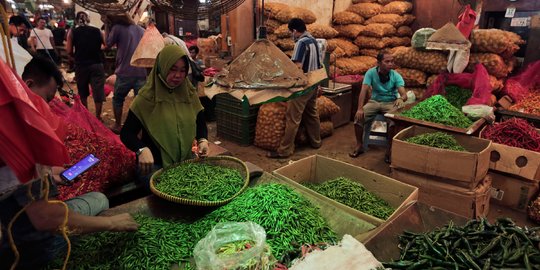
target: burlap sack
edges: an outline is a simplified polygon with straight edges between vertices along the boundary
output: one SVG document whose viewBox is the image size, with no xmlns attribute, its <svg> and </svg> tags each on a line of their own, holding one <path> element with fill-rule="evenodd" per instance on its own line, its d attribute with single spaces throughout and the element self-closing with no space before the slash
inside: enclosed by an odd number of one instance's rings
<svg viewBox="0 0 540 270">
<path fill-rule="evenodd" d="M 404 24 L 406 18 L 397 14 L 379 14 L 370 18 L 366 21 L 366 24 L 381 23 L 385 23 L 393 25 L 394 27 L 398 27 Z"/>
<path fill-rule="evenodd" d="M 264 8 L 265 16 L 269 18 L 275 18 L 275 17 L 278 13 L 284 9 L 286 9 L 290 7 L 286 4 L 274 2 L 267 2 L 264 4 Z"/>
<path fill-rule="evenodd" d="M 274 42 L 272 43 L 276 44 L 275 42 L 280 38 L 276 37 L 278 36 L 274 34 L 267 34 L 267 38 L 268 40 Z"/>
<path fill-rule="evenodd" d="M 340 111 L 340 107 L 336 105 L 333 101 L 328 98 L 324 96 L 319 96 L 316 101 L 317 105 L 317 110 L 321 121 L 328 120 L 332 117 L 332 116 Z"/>
<path fill-rule="evenodd" d="M 490 80 L 490 84 L 492 88 L 492 92 L 493 90 L 494 92 L 500 90 L 504 87 L 504 81 L 503 79 L 499 79 L 494 76 L 490 75 L 489 74 Z"/>
<path fill-rule="evenodd" d="M 365 27 L 365 26 L 357 24 L 349 24 L 347 25 L 335 25 L 334 27 L 338 32 L 338 36 L 340 37 L 344 37 L 352 39 L 355 39 L 361 32 Z"/>
<path fill-rule="evenodd" d="M 257 117 L 256 130 L 255 134 L 254 145 L 269 150 L 274 151 L 278 148 L 285 131 L 285 125 L 287 105 L 286 102 L 277 102 L 275 103 L 271 103 L 263 104 L 260 108 Z"/>
<path fill-rule="evenodd" d="M 321 122 L 320 123 L 320 134 L 321 138 L 325 138 L 331 136 L 333 133 L 333 122 L 331 121 L 323 121 Z M 295 140 L 295 143 L 299 145 L 304 145 L 308 143 L 305 127 L 301 125 L 298 130 Z"/>
<path fill-rule="evenodd" d="M 376 3 L 359 3 L 357 4 L 352 5 L 346 10 L 356 13 L 364 18 L 370 18 L 381 13 L 383 6 Z"/>
<path fill-rule="evenodd" d="M 353 12 L 347 11 L 341 11 L 343 12 L 338 12 L 333 15 L 333 24 L 337 25 L 356 24 L 363 24 L 364 22 L 364 18 L 359 15 Z"/>
<path fill-rule="evenodd" d="M 275 29 L 274 34 L 279 38 L 291 38 L 291 33 L 288 28 L 288 24 L 284 24 Z"/>
<path fill-rule="evenodd" d="M 439 74 L 434 74 L 430 76 L 429 76 L 426 81 L 426 86 L 429 87 L 436 79 L 438 75 Z"/>
<path fill-rule="evenodd" d="M 470 57 L 469 64 L 466 69 L 469 73 L 474 71 L 474 66 L 478 63 L 482 63 L 485 67 L 490 75 L 500 78 L 507 77 L 508 73 L 510 72 L 509 68 L 502 57 L 496 54 L 492 53 L 472 53 Z"/>
<path fill-rule="evenodd" d="M 357 56 L 350 58 L 338 58 L 335 63 L 336 67 L 340 70 L 340 75 L 355 75 L 364 74 L 370 68 L 376 65 L 376 59 L 368 56 Z"/>
<path fill-rule="evenodd" d="M 411 38 L 407 37 L 385 37 L 383 39 L 387 47 L 407 46 L 410 46 L 411 42 Z"/>
<path fill-rule="evenodd" d="M 520 36 L 514 33 L 497 29 L 477 29 L 472 31 L 470 38 L 472 44 L 471 51 L 474 52 L 484 52 L 495 53 L 501 55 L 505 57 L 510 56 L 516 53 L 519 49 L 519 45 L 524 44 L 524 41 L 520 37 Z"/>
<path fill-rule="evenodd" d="M 161 35 L 155 26 L 152 24 L 147 27 L 144 33 L 132 56 L 130 63 L 132 66 L 150 68 L 154 67 L 155 60 L 160 51 L 164 48 L 165 44 Z"/>
<path fill-rule="evenodd" d="M 375 49 L 360 49 L 360 52 L 359 52 L 361 56 L 368 56 L 376 58 L 379 52 L 379 50 Z"/>
<path fill-rule="evenodd" d="M 394 62 L 399 67 L 416 69 L 428 73 L 438 74 L 445 71 L 447 66 L 447 56 L 445 53 L 438 51 L 423 51 L 417 50 L 411 47 L 400 47 L 393 50 Z"/>
<path fill-rule="evenodd" d="M 335 39 L 330 39 L 328 40 L 327 41 L 327 46 L 326 51 L 331 53 L 332 52 L 337 48 L 337 40 Z"/>
<path fill-rule="evenodd" d="M 395 1 L 406 1 L 404 0 L 378 0 L 377 2 L 382 5 L 383 5 L 383 6 Z"/>
<path fill-rule="evenodd" d="M 272 19 L 268 19 L 267 21 L 266 19 L 265 25 L 267 29 L 267 33 L 274 33 L 276 29 L 280 27 L 282 24 L 282 23 L 276 20 Z"/>
<path fill-rule="evenodd" d="M 352 0 L 352 4 L 365 3 L 375 3 L 378 1 L 376 0 Z"/>
<path fill-rule="evenodd" d="M 358 36 L 355 40 L 354 42 L 359 48 L 364 49 L 362 48 L 377 49 L 382 49 L 386 47 L 386 42 L 384 41 L 384 37 L 383 39 L 379 38 L 360 36 Z"/>
<path fill-rule="evenodd" d="M 330 65 L 329 70 L 329 74 L 331 78 L 336 78 L 334 77 L 345 75 L 341 69 L 334 65 Z M 334 62 L 336 61 L 332 61 L 330 62 Z"/>
<path fill-rule="evenodd" d="M 381 12 L 387 14 L 399 14 L 399 15 L 407 13 L 411 11 L 412 9 L 412 3 L 405 1 L 394 1 L 389 3 L 384 6 Z"/>
<path fill-rule="evenodd" d="M 303 20 L 306 24 L 311 24 L 315 22 L 317 18 L 315 14 L 311 11 L 307 9 L 299 7 L 294 7 L 290 6 L 289 8 L 283 9 L 279 12 L 276 14 L 275 19 L 283 23 L 288 23 L 291 19 L 295 18 L 299 18 Z"/>
<path fill-rule="evenodd" d="M 367 56 L 355 56 L 351 58 L 351 59 L 359 63 L 360 63 L 360 69 L 359 73 L 362 74 L 364 74 L 369 69 L 377 65 L 377 60 L 375 57 Z"/>
<path fill-rule="evenodd" d="M 411 37 L 413 33 L 411 28 L 408 26 L 399 26 L 401 27 L 397 28 L 396 35 L 402 37 Z"/>
<path fill-rule="evenodd" d="M 413 87 L 422 86 L 426 84 L 426 73 L 423 72 L 419 70 L 406 68 L 397 68 L 396 70 L 403 78 L 405 82 L 405 86 L 408 87 Z"/>
<path fill-rule="evenodd" d="M 284 51 L 293 50 L 295 45 L 295 43 L 292 39 L 288 38 L 282 38 L 284 39 L 280 39 L 276 40 L 274 44 L 276 44 L 280 49 Z"/>
<path fill-rule="evenodd" d="M 318 38 L 330 39 L 335 37 L 338 35 L 338 31 L 337 31 L 333 28 L 332 27 L 318 24 L 308 24 L 307 26 L 307 30 L 313 37 Z"/>
<path fill-rule="evenodd" d="M 403 24 L 405 25 L 409 25 L 417 18 L 414 15 L 410 14 L 404 14 L 403 16 L 404 20 Z"/>
<path fill-rule="evenodd" d="M 350 41 L 342 38 L 336 38 L 328 40 L 328 43 L 332 43 L 332 46 L 336 46 L 332 53 L 333 54 L 338 58 L 349 56 L 354 56 L 359 54 L 359 50 L 358 46 L 357 46 Z"/>
<path fill-rule="evenodd" d="M 377 23 L 373 23 L 367 25 L 362 29 L 361 34 L 365 36 L 376 37 L 380 37 L 391 36 L 395 34 L 397 29 L 393 26 L 389 24 Z"/>
</svg>

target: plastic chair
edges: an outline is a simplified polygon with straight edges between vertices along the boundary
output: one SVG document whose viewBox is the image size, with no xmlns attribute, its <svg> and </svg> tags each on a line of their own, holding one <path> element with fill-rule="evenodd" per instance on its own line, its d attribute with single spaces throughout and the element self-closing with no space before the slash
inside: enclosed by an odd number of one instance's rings
<svg viewBox="0 0 540 270">
<path fill-rule="evenodd" d="M 365 153 L 368 149 L 369 144 L 370 145 L 374 145 L 387 146 L 388 142 L 388 135 L 387 137 L 388 125 L 386 128 L 386 132 L 384 132 L 372 131 L 372 126 L 373 122 L 378 121 L 384 122 L 386 125 L 386 119 L 383 114 L 377 114 L 373 121 L 365 124 L 364 133 L 363 138 L 364 136 L 364 142 L 363 146 L 364 150 Z"/>
</svg>

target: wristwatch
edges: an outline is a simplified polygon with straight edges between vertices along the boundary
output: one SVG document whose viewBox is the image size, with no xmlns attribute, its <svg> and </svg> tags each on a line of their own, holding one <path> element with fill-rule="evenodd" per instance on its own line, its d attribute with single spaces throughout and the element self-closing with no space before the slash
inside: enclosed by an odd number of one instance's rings
<svg viewBox="0 0 540 270">
<path fill-rule="evenodd" d="M 136 156 L 138 157 L 143 151 L 146 147 L 145 147 L 138 149 L 136 152 Z"/>
</svg>

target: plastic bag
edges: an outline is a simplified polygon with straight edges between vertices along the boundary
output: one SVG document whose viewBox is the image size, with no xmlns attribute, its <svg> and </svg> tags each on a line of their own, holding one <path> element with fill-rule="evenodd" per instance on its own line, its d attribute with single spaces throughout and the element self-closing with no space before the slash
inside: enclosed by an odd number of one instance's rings
<svg viewBox="0 0 540 270">
<path fill-rule="evenodd" d="M 466 114 L 469 118 L 477 119 L 489 117 L 493 117 L 494 119 L 494 114 L 493 107 L 486 105 L 467 105 L 462 107 L 462 112 Z"/>
<path fill-rule="evenodd" d="M 467 105 L 482 104 L 486 105 L 490 104 L 491 92 L 492 89 L 489 75 L 483 64 L 476 64 L 474 73 L 444 74 L 439 75 L 435 80 L 428 88 L 423 97 L 425 99 L 435 95 L 445 95 L 445 86 L 449 85 L 453 85 L 473 90 L 473 96 L 467 101 Z"/>
<path fill-rule="evenodd" d="M 517 75 L 508 79 L 504 88 L 503 89 L 503 93 L 511 97 L 514 102 L 518 102 L 531 91 L 533 91 L 540 88 L 540 60 L 534 62 L 530 64 L 521 72 Z"/>
<path fill-rule="evenodd" d="M 458 17 L 460 21 L 458 23 L 456 27 L 458 28 L 465 38 L 469 38 L 471 32 L 472 32 L 476 18 L 476 12 L 472 9 L 471 8 L 469 4 L 465 6 L 465 10 Z"/>
<path fill-rule="evenodd" d="M 269 260 L 271 256 L 266 243 L 266 234 L 264 228 L 257 224 L 252 222 L 226 222 L 216 224 L 207 235 L 197 243 L 193 252 L 197 268 L 201 270 L 253 269 L 272 269 L 274 262 Z M 246 248 L 239 251 L 235 248 L 229 248 L 235 244 L 243 241 L 247 241 Z"/>
</svg>

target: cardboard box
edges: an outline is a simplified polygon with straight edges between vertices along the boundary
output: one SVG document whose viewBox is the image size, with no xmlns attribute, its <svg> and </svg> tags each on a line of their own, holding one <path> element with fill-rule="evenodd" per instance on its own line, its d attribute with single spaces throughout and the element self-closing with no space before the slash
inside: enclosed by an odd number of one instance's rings
<svg viewBox="0 0 540 270">
<path fill-rule="evenodd" d="M 514 147 L 496 143 L 492 143 L 490 154 L 490 158 L 489 169 L 496 171 L 513 174 L 514 175 L 519 176 L 532 181 L 540 181 L 540 153 L 526 149 Z M 484 128 L 480 134 L 481 137 L 485 128 Z M 540 130 L 538 130 L 540 134 Z"/>
<path fill-rule="evenodd" d="M 489 175 L 492 179 L 491 198 L 491 202 L 518 210 L 524 212 L 526 212 L 529 203 L 533 196 L 537 194 L 539 187 L 538 182 L 516 177 L 510 175 L 493 172 L 490 172 Z"/>
<path fill-rule="evenodd" d="M 417 126 L 411 126 L 398 133 L 393 139 L 391 158 L 391 162 L 393 167 L 404 169 L 424 174 L 435 176 L 452 180 L 455 185 L 468 188 L 472 191 L 487 174 L 489 167 L 489 160 L 491 141 L 474 137 L 458 134 L 451 134 L 457 141 L 461 145 L 467 150 L 467 152 L 455 151 L 437 148 L 405 142 L 404 140 L 411 137 L 422 134 L 440 131 L 435 129 Z"/>
<path fill-rule="evenodd" d="M 345 177 L 358 182 L 362 184 L 366 189 L 375 194 L 390 204 L 396 211 L 387 219 L 390 220 L 399 214 L 404 208 L 408 204 L 418 198 L 418 190 L 416 187 L 403 183 L 391 178 L 344 162 L 318 155 L 314 155 L 297 161 L 274 171 L 273 174 L 287 182 L 292 186 L 318 197 L 323 200 L 330 201 L 337 205 L 348 209 L 357 213 L 358 216 L 378 225 L 384 223 L 385 221 L 349 207 L 322 195 L 301 185 L 300 183 L 320 183 L 340 177 Z"/>
<path fill-rule="evenodd" d="M 444 179 L 439 179 L 433 176 L 417 173 L 396 168 L 392 168 L 392 177 L 405 183 L 418 187 L 419 191 L 419 201 L 468 218 L 476 218 L 485 217 L 489 211 L 491 180 L 488 174 L 473 191 L 471 190 L 446 183 Z"/>
</svg>

